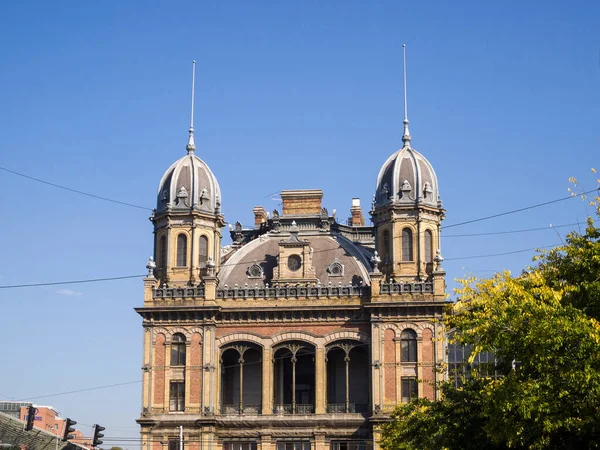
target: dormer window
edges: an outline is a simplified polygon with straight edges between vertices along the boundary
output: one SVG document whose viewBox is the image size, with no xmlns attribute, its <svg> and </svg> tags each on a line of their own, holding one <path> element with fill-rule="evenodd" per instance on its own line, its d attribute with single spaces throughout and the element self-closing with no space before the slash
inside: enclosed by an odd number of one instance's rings
<svg viewBox="0 0 600 450">
<path fill-rule="evenodd" d="M 257 263 L 255 263 L 248 269 L 247 273 L 249 278 L 258 278 L 262 279 L 264 275 L 264 270 L 262 266 Z"/>
<path fill-rule="evenodd" d="M 343 276 L 344 272 L 344 266 L 336 259 L 328 266 L 327 271 L 330 277 L 339 277 Z"/>
</svg>

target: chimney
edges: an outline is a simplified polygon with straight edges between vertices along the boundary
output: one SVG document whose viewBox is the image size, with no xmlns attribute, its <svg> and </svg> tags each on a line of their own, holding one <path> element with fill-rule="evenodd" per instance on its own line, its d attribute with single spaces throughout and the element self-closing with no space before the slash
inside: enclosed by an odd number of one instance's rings
<svg viewBox="0 0 600 450">
<path fill-rule="evenodd" d="M 364 218 L 360 204 L 360 198 L 352 198 L 352 206 L 350 210 L 351 214 L 350 223 L 351 226 L 364 226 L 365 224 Z"/>
<path fill-rule="evenodd" d="M 322 202 L 323 192 L 320 190 L 287 190 L 281 191 L 281 195 L 283 208 L 283 215 L 320 215 L 322 210 Z"/>
<path fill-rule="evenodd" d="M 268 221 L 268 215 L 265 209 L 261 206 L 257 206 L 253 208 L 254 216 L 254 228 L 256 229 L 260 229 L 262 225 Z"/>
</svg>

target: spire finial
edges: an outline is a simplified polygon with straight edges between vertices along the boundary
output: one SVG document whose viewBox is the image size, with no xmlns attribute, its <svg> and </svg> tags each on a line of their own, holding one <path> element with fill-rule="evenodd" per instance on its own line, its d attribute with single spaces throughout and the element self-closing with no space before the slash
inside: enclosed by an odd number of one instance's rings
<svg viewBox="0 0 600 450">
<path fill-rule="evenodd" d="M 191 107 L 191 116 L 190 123 L 188 144 L 186 145 L 186 149 L 189 154 L 194 153 L 195 149 L 196 149 L 194 139 L 194 105 L 195 83 L 195 68 L 196 62 L 194 59 L 192 62 L 192 84 Z"/>
<path fill-rule="evenodd" d="M 403 44 L 403 70 L 404 104 L 404 131 L 403 135 L 402 140 L 404 144 L 404 147 L 410 147 L 411 138 L 408 126 L 409 122 L 408 120 L 407 105 L 407 99 L 406 76 L 406 44 Z"/>
</svg>

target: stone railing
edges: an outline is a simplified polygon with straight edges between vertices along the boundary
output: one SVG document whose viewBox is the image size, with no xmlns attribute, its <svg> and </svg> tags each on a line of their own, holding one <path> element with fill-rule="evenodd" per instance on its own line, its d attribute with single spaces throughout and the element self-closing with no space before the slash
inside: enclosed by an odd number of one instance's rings
<svg viewBox="0 0 600 450">
<path fill-rule="evenodd" d="M 325 297 L 341 297 L 364 296 L 368 295 L 370 287 L 366 286 L 344 285 L 316 285 L 312 286 L 294 286 L 272 287 L 247 286 L 241 287 L 226 287 L 222 289 L 218 289 L 216 295 L 218 299 L 259 299 L 282 298 L 297 298 L 312 297 L 316 298 Z"/>
<path fill-rule="evenodd" d="M 234 415 L 257 415 L 261 413 L 261 405 L 242 405 L 244 406 L 236 405 L 221 405 L 221 414 L 229 416 Z"/>
<path fill-rule="evenodd" d="M 153 289 L 153 298 L 156 299 L 184 298 L 196 298 L 203 299 L 205 296 L 205 288 L 201 286 L 196 287 L 161 287 Z"/>
<path fill-rule="evenodd" d="M 380 291 L 381 294 L 409 294 L 430 293 L 434 293 L 434 287 L 433 282 L 400 283 L 391 283 L 382 283 Z"/>
</svg>

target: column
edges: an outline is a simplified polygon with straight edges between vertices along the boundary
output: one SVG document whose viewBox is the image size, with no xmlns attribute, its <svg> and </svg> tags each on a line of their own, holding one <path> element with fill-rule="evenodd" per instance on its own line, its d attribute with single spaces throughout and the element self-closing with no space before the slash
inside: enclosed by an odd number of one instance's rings
<svg viewBox="0 0 600 450">
<path fill-rule="evenodd" d="M 346 413 L 350 412 L 349 391 L 349 364 L 350 360 L 349 353 L 346 353 L 346 355 L 344 359 L 345 363 L 345 411 Z"/>
<path fill-rule="evenodd" d="M 297 363 L 296 353 L 294 353 L 291 359 L 292 367 L 292 414 L 296 414 L 296 394 L 295 390 L 296 386 L 296 361 Z"/>
<path fill-rule="evenodd" d="M 239 367 L 239 413 L 243 413 L 243 369 L 244 363 L 243 354 L 240 354 L 240 358 L 238 359 Z"/>
</svg>

